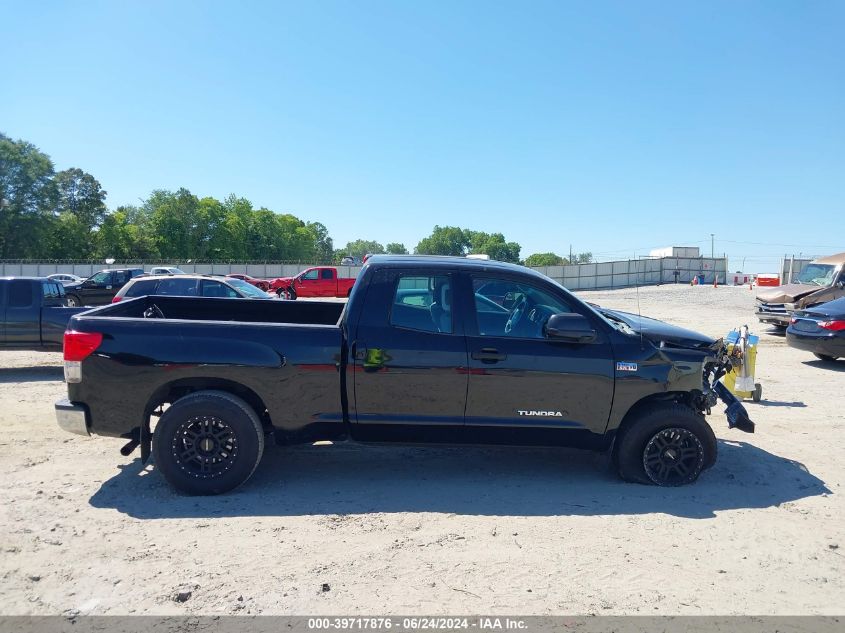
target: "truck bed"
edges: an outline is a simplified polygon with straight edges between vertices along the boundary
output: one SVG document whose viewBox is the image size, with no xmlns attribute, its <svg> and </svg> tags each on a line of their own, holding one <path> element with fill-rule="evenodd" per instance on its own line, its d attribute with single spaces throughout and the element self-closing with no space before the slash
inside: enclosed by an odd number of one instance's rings
<svg viewBox="0 0 845 633">
<path fill-rule="evenodd" d="M 143 315 L 151 308 L 157 308 L 166 320 L 181 320 L 222 322 L 274 323 L 335 326 L 339 323 L 346 304 L 338 302 L 312 301 L 261 301 L 245 299 L 163 296 L 145 296 L 92 310 L 87 313 L 86 317 L 162 318 Z"/>
<path fill-rule="evenodd" d="M 96 352 L 85 361 L 82 382 L 67 384 L 70 401 L 87 403 L 91 432 L 108 436 L 128 437 L 141 424 L 144 413 L 161 401 L 168 401 L 189 389 L 220 389 L 232 391 L 252 404 L 259 415 L 265 410 L 279 438 L 300 436 L 304 427 L 333 436 L 342 433 L 341 368 L 343 337 L 339 323 L 345 303 L 158 296 L 145 296 L 88 311 L 72 319 L 69 328 L 79 332 L 98 332 L 104 336 Z M 145 311 L 156 307 L 164 317 L 144 317 Z M 120 407 L 115 407 L 115 389 L 120 389 Z"/>
</svg>

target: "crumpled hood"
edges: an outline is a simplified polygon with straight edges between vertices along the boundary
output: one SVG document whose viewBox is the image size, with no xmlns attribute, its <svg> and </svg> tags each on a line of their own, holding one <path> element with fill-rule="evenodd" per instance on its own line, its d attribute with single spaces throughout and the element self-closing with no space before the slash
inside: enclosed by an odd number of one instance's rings
<svg viewBox="0 0 845 633">
<path fill-rule="evenodd" d="M 651 318 L 625 312 L 603 308 L 597 308 L 600 312 L 606 315 L 611 315 L 622 320 L 637 333 L 641 333 L 644 337 L 656 344 L 664 342 L 671 346 L 705 350 L 711 348 L 718 340 L 703 334 Z"/>
<path fill-rule="evenodd" d="M 804 296 L 810 294 L 815 291 L 821 289 L 821 286 L 805 284 L 797 284 L 793 283 L 771 288 L 759 288 L 757 293 L 756 298 L 767 303 L 791 303 Z"/>
</svg>

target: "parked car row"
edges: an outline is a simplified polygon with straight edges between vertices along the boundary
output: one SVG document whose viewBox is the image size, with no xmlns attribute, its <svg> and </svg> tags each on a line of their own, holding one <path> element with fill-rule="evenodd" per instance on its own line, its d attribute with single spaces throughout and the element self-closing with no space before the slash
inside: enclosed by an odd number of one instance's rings
<svg viewBox="0 0 845 633">
<path fill-rule="evenodd" d="M 786 329 L 787 345 L 811 352 L 821 360 L 830 361 L 845 357 L 845 252 L 816 260 L 807 265 L 795 278 L 780 286 L 758 291 L 756 312 L 759 322 Z"/>
</svg>

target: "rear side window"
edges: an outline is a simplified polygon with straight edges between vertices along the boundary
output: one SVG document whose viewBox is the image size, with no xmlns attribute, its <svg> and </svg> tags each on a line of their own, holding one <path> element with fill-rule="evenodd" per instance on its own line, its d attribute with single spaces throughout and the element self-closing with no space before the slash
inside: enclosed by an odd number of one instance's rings
<svg viewBox="0 0 845 633">
<path fill-rule="evenodd" d="M 140 269 L 134 269 L 130 271 L 130 278 L 133 278 L 142 275 L 144 271 Z"/>
<path fill-rule="evenodd" d="M 235 298 L 239 297 L 238 293 L 231 288 L 217 281 L 209 280 L 203 280 L 202 285 L 202 295 L 206 297 L 216 297 Z"/>
<path fill-rule="evenodd" d="M 62 296 L 59 291 L 58 284 L 54 283 L 42 283 L 42 294 L 45 299 L 53 299 L 58 298 Z"/>
<path fill-rule="evenodd" d="M 19 280 L 17 281 L 14 280 L 10 282 L 9 291 L 9 307 L 28 307 L 32 305 L 32 295 L 31 282 Z"/>
<path fill-rule="evenodd" d="M 395 290 L 391 311 L 390 324 L 395 327 L 438 333 L 453 333 L 452 310 L 452 286 L 450 277 L 446 275 L 421 276 L 417 275 L 400 275 Z"/>
<path fill-rule="evenodd" d="M 332 280 L 333 278 L 333 271 L 330 269 L 323 269 L 321 272 L 321 278 L 324 280 Z"/>
<path fill-rule="evenodd" d="M 156 293 L 158 295 L 192 296 L 196 296 L 197 292 L 197 279 L 167 278 L 160 281 Z"/>
<path fill-rule="evenodd" d="M 124 271 L 118 271 L 114 272 L 113 285 L 122 286 L 132 278 L 130 271 Z"/>
<path fill-rule="evenodd" d="M 135 297 L 155 294 L 155 288 L 157 281 L 155 280 L 146 280 L 144 281 L 139 281 L 132 284 L 127 290 L 124 296 L 127 297 Z"/>
</svg>

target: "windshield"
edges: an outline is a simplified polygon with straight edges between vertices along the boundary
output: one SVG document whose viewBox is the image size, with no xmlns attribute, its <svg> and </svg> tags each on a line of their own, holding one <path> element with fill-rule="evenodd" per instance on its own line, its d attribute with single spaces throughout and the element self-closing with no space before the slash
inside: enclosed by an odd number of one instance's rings
<svg viewBox="0 0 845 633">
<path fill-rule="evenodd" d="M 267 298 L 269 294 L 246 282 L 236 278 L 230 278 L 226 280 L 228 284 L 240 291 L 247 296 L 261 298 Z"/>
<path fill-rule="evenodd" d="M 797 277 L 797 283 L 808 284 L 813 284 L 821 286 L 828 286 L 832 284 L 836 271 L 835 265 L 810 263 Z"/>
</svg>

